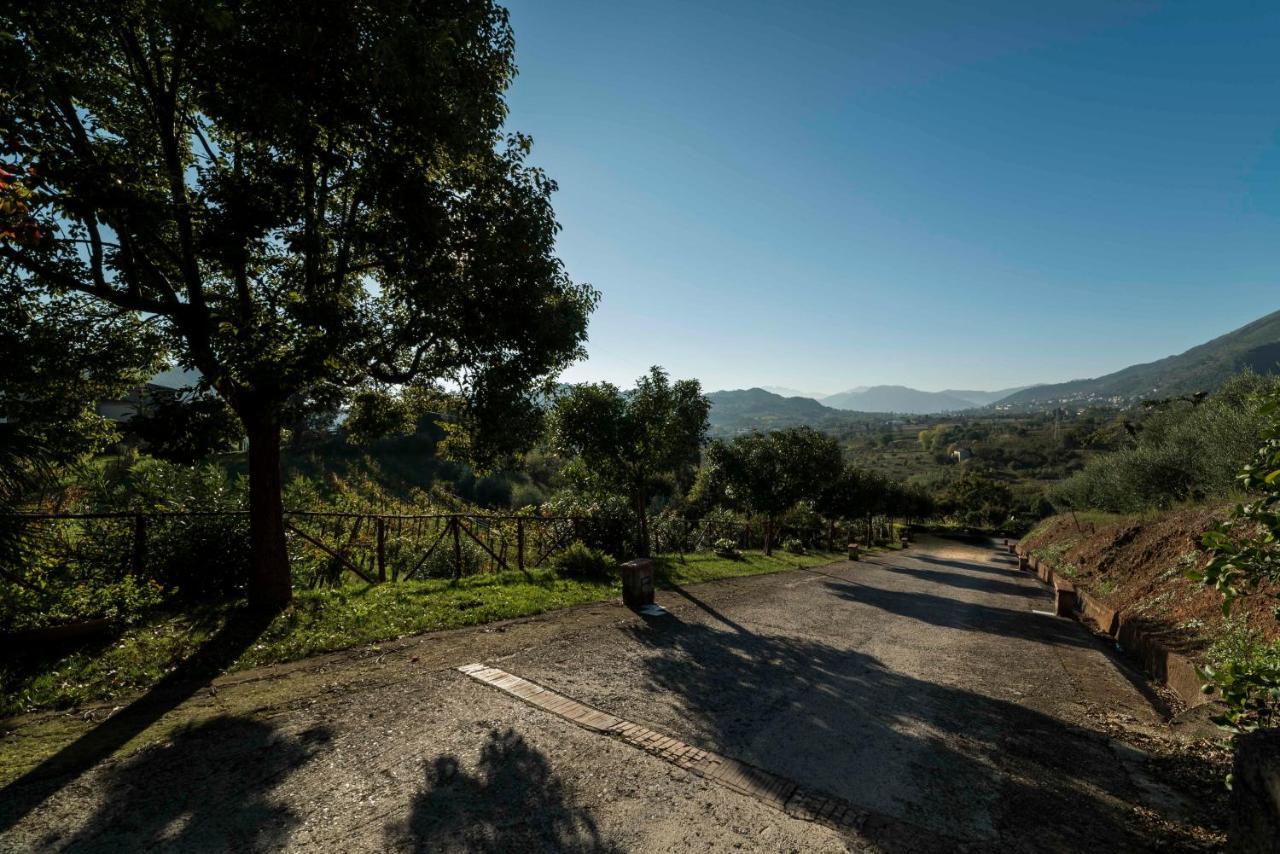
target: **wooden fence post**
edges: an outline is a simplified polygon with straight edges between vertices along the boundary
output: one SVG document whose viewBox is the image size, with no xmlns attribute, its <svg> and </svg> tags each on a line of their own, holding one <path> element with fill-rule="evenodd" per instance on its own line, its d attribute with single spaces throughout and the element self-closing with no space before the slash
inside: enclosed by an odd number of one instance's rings
<svg viewBox="0 0 1280 854">
<path fill-rule="evenodd" d="M 134 518 L 133 544 L 130 567 L 131 573 L 140 574 L 145 568 L 147 528 L 147 517 L 143 514 L 137 514 Z"/>
<path fill-rule="evenodd" d="M 454 514 L 451 518 L 452 531 L 455 561 L 454 581 L 460 580 L 462 574 L 462 553 L 460 535 L 460 523 L 458 515 Z"/>
<path fill-rule="evenodd" d="M 379 516 L 376 523 L 376 551 L 377 575 L 379 583 L 386 582 L 385 520 Z"/>
<path fill-rule="evenodd" d="M 524 522 L 523 518 L 517 518 L 517 564 L 520 571 L 525 573 L 524 544 Z"/>
</svg>

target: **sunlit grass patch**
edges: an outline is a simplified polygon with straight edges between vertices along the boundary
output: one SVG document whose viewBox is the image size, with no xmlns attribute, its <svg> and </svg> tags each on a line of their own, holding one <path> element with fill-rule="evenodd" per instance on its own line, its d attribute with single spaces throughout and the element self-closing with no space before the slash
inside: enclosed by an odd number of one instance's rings
<svg viewBox="0 0 1280 854">
<path fill-rule="evenodd" d="M 617 575 L 604 579 L 567 578 L 550 569 L 535 569 L 526 574 L 517 571 L 470 576 L 454 584 L 444 578 L 297 591 L 293 600 L 235 660 L 230 671 L 283 662 L 421 633 L 458 628 L 531 615 L 621 596 Z M 239 605 L 212 605 L 175 614 L 157 614 L 125 630 L 109 642 L 69 652 L 51 660 L 6 663 L 0 671 L 0 714 L 12 714 L 42 708 L 62 708 L 135 694 L 155 684 L 207 644 L 242 609 Z M 765 555 L 748 551 L 736 560 L 707 553 L 658 557 L 657 586 L 691 584 L 723 578 L 762 574 L 827 563 L 840 556 L 827 553 Z"/>
</svg>

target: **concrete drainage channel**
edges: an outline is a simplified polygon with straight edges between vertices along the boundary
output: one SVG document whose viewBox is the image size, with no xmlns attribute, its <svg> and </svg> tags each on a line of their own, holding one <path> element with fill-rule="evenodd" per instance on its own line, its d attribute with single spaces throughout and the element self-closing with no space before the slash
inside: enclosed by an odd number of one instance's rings
<svg viewBox="0 0 1280 854">
<path fill-rule="evenodd" d="M 1191 709 L 1210 701 L 1201 691 L 1202 680 L 1193 663 L 1186 657 L 1170 650 L 1141 630 L 1138 620 L 1109 607 L 1085 591 L 1077 589 L 1071 581 L 1055 572 L 1048 562 L 1012 544 L 1007 544 L 1007 550 L 1018 558 L 1019 569 L 1031 572 L 1055 591 L 1055 615 L 1091 622 L 1113 639 L 1128 656 L 1137 660 L 1151 676 L 1166 685 Z"/>
<path fill-rule="evenodd" d="M 803 786 L 789 779 L 725 756 L 698 748 L 640 725 L 593 708 L 554 691 L 499 669 L 476 663 L 456 668 L 473 679 L 501 690 L 529 704 L 557 715 L 587 729 L 615 738 L 692 773 L 762 802 L 796 819 L 815 822 L 843 832 L 851 832 L 872 838 L 890 834 L 898 842 L 909 841 L 911 850 L 965 850 L 962 840 L 945 839 L 899 820 L 856 807 L 849 802 Z"/>
</svg>

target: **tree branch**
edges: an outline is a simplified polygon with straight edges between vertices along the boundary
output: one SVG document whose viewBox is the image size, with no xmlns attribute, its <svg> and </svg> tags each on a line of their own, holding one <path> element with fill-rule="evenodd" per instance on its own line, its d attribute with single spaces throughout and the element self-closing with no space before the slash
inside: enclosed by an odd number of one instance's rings
<svg viewBox="0 0 1280 854">
<path fill-rule="evenodd" d="M 171 317 L 175 314 L 171 305 L 130 292 L 122 292 L 105 284 L 87 283 L 63 271 L 34 259 L 6 244 L 0 244 L 0 257 L 7 259 L 30 274 L 44 279 L 64 289 L 88 294 L 123 309 L 152 313 Z"/>
</svg>

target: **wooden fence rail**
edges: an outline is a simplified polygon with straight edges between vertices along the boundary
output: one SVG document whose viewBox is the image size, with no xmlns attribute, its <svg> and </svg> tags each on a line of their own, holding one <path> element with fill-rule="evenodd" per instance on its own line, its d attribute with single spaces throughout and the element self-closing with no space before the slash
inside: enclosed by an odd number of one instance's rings
<svg viewBox="0 0 1280 854">
<path fill-rule="evenodd" d="M 429 576 L 457 578 L 478 572 L 517 571 L 528 575 L 531 569 L 544 566 L 577 541 L 617 556 L 635 554 L 635 529 L 623 518 L 551 515 L 438 513 L 406 514 L 286 510 L 285 525 L 296 578 L 306 587 L 339 584 L 347 572 L 371 585 Z M 11 514 L 7 519 L 22 525 L 24 539 L 41 540 L 43 561 L 60 563 L 69 569 L 93 567 L 92 576 L 150 575 L 157 561 L 174 560 L 170 539 L 188 537 L 187 549 L 196 548 L 231 554 L 238 532 L 200 533 L 201 522 L 216 517 L 242 527 L 247 548 L 247 510 Z M 801 534 L 813 545 L 844 548 L 837 540 L 837 523 L 826 519 L 802 532 L 780 526 L 769 533 L 761 522 L 666 520 L 651 531 L 653 553 L 679 555 L 713 548 L 718 539 L 731 539 L 739 549 L 763 548 L 767 536 L 777 548 L 790 536 Z M 854 537 L 854 525 L 842 523 L 841 539 Z M 103 566 L 111 554 L 117 555 L 113 568 Z M 874 530 L 869 522 L 863 530 L 870 536 Z M 10 567 L 4 577 L 16 575 Z"/>
</svg>

